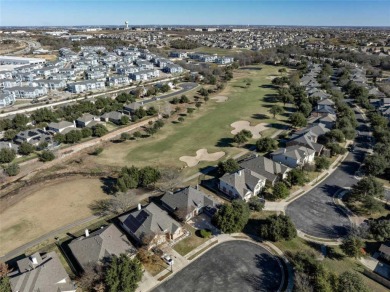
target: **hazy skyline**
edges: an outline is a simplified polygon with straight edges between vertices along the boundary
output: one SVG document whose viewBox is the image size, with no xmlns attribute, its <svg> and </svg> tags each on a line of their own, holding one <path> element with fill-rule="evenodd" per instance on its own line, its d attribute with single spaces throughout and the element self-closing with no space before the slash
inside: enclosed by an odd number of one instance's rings
<svg viewBox="0 0 390 292">
<path fill-rule="evenodd" d="M 178 0 L 172 1 L 156 0 L 152 1 L 146 0 L 99 0 L 81 0 L 77 1 L 71 0 L 0 0 L 0 26 L 45 26 L 68 25 L 123 25 L 124 21 L 128 20 L 130 25 L 174 25 L 212 25 L 223 24 L 246 25 L 303 25 L 326 26 L 390 26 L 390 0 L 362 1 L 311 1 L 280 0 L 266 1 L 259 0 L 227 1 L 196 1 Z"/>
</svg>

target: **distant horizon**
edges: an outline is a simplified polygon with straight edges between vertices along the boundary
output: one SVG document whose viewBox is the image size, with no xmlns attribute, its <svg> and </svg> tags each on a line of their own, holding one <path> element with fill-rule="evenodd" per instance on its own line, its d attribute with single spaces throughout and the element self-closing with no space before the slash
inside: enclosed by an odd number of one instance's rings
<svg viewBox="0 0 390 292">
<path fill-rule="evenodd" d="M 238 27 L 242 28 L 261 27 L 304 27 L 327 28 L 389 28 L 390 30 L 390 25 L 385 26 L 375 25 L 304 25 L 296 24 L 292 25 L 262 24 L 253 24 L 249 25 L 235 24 L 129 24 L 129 30 L 133 27 L 183 27 L 198 27 L 207 28 L 222 27 L 224 28 L 229 27 L 233 28 Z M 100 28 L 114 27 L 123 28 L 124 24 L 80 24 L 78 25 L 16 25 L 0 26 L 0 28 L 35 28 L 68 27 L 77 27 Z"/>
<path fill-rule="evenodd" d="M 292 26 L 325 27 L 390 27 L 390 0 L 376 0 L 372 1 L 362 0 L 351 1 L 347 0 L 245 0 L 240 1 L 232 0 L 130 0 L 0 0 L 0 27 L 42 27 L 65 26 L 100 26 L 102 21 L 115 26 L 122 26 L 127 19 L 131 26 L 153 25 L 168 26 L 174 23 L 179 26 L 196 26 L 206 22 L 208 26 L 222 25 L 220 23 L 233 23 L 238 26 Z"/>
</svg>

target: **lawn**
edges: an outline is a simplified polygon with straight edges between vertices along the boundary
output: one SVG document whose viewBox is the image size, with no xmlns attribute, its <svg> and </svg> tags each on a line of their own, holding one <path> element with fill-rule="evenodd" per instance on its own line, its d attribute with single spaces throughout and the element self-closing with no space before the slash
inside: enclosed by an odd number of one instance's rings
<svg viewBox="0 0 390 292">
<path fill-rule="evenodd" d="M 331 271 L 335 272 L 336 274 L 340 274 L 346 271 L 351 271 L 362 272 L 363 268 L 358 261 L 352 258 L 345 257 L 338 246 L 333 247 L 329 247 L 327 255 L 323 261 L 324 265 Z M 314 252 L 320 256 L 320 252 L 321 250 L 319 244 L 312 243 L 300 238 L 296 238 L 290 241 L 275 242 L 277 243 L 273 243 L 278 247 L 284 252 L 290 252 L 295 253 L 299 251 L 302 252 Z M 359 273 L 365 283 L 371 291 L 384 292 L 388 290 L 383 286 L 374 281 L 360 273 Z"/>
<path fill-rule="evenodd" d="M 177 251 L 180 255 L 184 256 L 202 244 L 208 240 L 209 239 L 203 238 L 195 234 L 196 230 L 192 227 L 187 224 L 186 223 L 185 227 L 191 234 L 187 237 L 185 239 L 181 240 L 176 244 L 172 248 Z"/>
<path fill-rule="evenodd" d="M 107 198 L 107 196 L 102 189 L 102 182 L 98 179 L 76 178 L 71 178 L 66 181 L 56 182 L 51 184 L 47 183 L 44 186 L 40 185 L 33 186 L 31 190 L 31 194 L 16 204 L 8 208 L 0 214 L 0 254 L 4 254 L 15 248 L 51 231 L 80 219 L 86 218 L 92 215 L 88 205 L 96 200 Z"/>
<path fill-rule="evenodd" d="M 206 148 L 210 154 L 222 150 L 227 154 L 221 159 L 223 160 L 244 150 L 231 145 L 233 135 L 229 133 L 234 129 L 229 124 L 241 120 L 247 120 L 253 124 L 266 123 L 269 129 L 265 130 L 266 135 L 270 135 L 278 130 L 281 125 L 285 123 L 287 118 L 283 115 L 278 117 L 280 121 L 275 119 L 268 113 L 269 107 L 273 104 L 272 99 L 277 90 L 269 86 L 272 80 L 268 77 L 278 75 L 278 67 L 270 66 L 255 67 L 251 70 L 236 70 L 235 78 L 229 83 L 224 91 L 218 94 L 230 97 L 226 102 L 218 103 L 211 99 L 199 109 L 192 114 L 185 117 L 185 121 L 179 124 L 168 123 L 155 135 L 149 138 L 110 145 L 102 154 L 95 158 L 97 163 L 108 165 L 133 165 L 142 166 L 146 165 L 183 167 L 187 165 L 178 159 L 182 156 L 186 155 L 195 156 L 197 149 Z M 201 168 L 211 164 L 209 162 L 202 162 L 189 170 L 185 170 L 184 174 L 190 174 L 196 172 Z M 250 86 L 246 86 L 245 78 L 250 78 L 252 81 Z"/>
</svg>

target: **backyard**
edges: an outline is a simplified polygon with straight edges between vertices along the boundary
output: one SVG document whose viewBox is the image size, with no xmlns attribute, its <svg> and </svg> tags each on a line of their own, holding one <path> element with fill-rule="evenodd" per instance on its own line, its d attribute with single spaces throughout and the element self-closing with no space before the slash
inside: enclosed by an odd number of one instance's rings
<svg viewBox="0 0 390 292">
<path fill-rule="evenodd" d="M 286 115 L 277 116 L 275 120 L 268 112 L 270 106 L 274 104 L 273 100 L 276 90 L 270 85 L 272 76 L 281 75 L 278 71 L 281 67 L 264 66 L 241 70 L 236 70 L 235 77 L 218 96 L 225 96 L 229 98 L 224 102 L 219 102 L 211 96 L 209 101 L 203 104 L 200 109 L 196 109 L 194 113 L 186 115 L 183 123 L 168 123 L 156 134 L 152 137 L 113 144 L 107 147 L 102 154 L 95 158 L 95 162 L 99 164 L 120 166 L 129 165 L 143 166 L 147 165 L 183 168 L 187 165 L 178 159 L 183 156 L 195 156 L 198 149 L 206 149 L 209 153 L 222 152 L 226 153 L 218 160 L 224 160 L 244 150 L 231 144 L 233 136 L 231 124 L 238 121 L 249 121 L 252 126 L 261 123 L 265 123 L 265 130 L 260 133 L 265 137 L 276 132 L 286 121 Z M 183 171 L 185 175 L 189 175 L 210 164 L 210 162 L 201 162 L 194 167 L 189 167 Z M 255 139 L 248 141 L 253 143 Z"/>
<path fill-rule="evenodd" d="M 7 209 L 0 214 L 0 256 L 38 237 L 51 231 L 80 219 L 86 218 L 92 215 L 88 205 L 96 200 L 107 198 L 107 196 L 102 189 L 102 183 L 99 179 L 73 178 L 66 181 L 47 183 L 43 186 L 39 185 L 33 186 L 31 190 L 31 194 L 16 204 Z"/>
</svg>

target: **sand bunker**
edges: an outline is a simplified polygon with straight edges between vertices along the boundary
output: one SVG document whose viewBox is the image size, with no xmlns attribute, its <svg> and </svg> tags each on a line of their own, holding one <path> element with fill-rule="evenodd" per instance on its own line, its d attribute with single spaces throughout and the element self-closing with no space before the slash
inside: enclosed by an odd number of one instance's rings
<svg viewBox="0 0 390 292">
<path fill-rule="evenodd" d="M 216 96 L 211 98 L 212 100 L 216 100 L 216 102 L 224 102 L 228 100 L 228 97 L 226 96 Z"/>
<path fill-rule="evenodd" d="M 231 124 L 231 126 L 235 129 L 230 132 L 234 135 L 238 133 L 242 130 L 247 130 L 251 132 L 252 134 L 254 139 L 259 139 L 261 136 L 260 132 L 265 130 L 266 128 L 266 124 L 264 123 L 260 123 L 254 126 L 251 126 L 249 121 L 238 121 Z"/>
<path fill-rule="evenodd" d="M 218 160 L 226 154 L 222 151 L 213 153 L 208 153 L 207 149 L 198 149 L 200 150 L 196 151 L 196 156 L 183 156 L 178 159 L 186 163 L 188 167 L 192 167 L 197 165 L 200 161 L 216 161 Z"/>
</svg>

